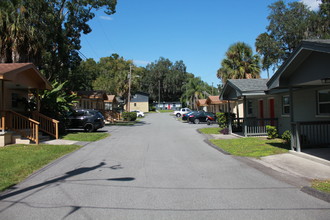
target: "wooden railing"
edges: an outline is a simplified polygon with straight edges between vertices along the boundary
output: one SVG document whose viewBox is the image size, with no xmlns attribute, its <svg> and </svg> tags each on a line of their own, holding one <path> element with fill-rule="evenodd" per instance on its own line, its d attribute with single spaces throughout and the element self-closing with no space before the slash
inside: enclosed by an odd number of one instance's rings
<svg viewBox="0 0 330 220">
<path fill-rule="evenodd" d="M 40 122 L 40 128 L 39 126 L 40 131 L 44 132 L 56 138 L 57 140 L 59 137 L 59 130 L 58 132 L 59 125 L 58 127 L 59 121 L 56 120 L 48 117 L 42 114 L 37 111 L 34 111 L 32 114 L 33 119 L 39 122 Z"/>
<path fill-rule="evenodd" d="M 10 111 L 5 111 L 1 112 L 1 119 L 2 117 L 1 123 L 1 127 L 4 129 L 8 129 L 14 131 L 18 133 L 23 137 L 27 138 L 33 141 L 37 144 L 39 144 L 39 127 L 40 123 L 39 122 L 24 116 L 18 113 L 8 110 Z"/>
<path fill-rule="evenodd" d="M 306 122 L 296 122 L 292 123 L 292 129 L 293 138 L 294 138 L 292 142 L 293 146 L 299 150 L 300 150 L 300 147 L 326 146 L 330 146 L 330 121 L 310 121 Z"/>
<path fill-rule="evenodd" d="M 256 118 L 236 118 L 231 121 L 231 131 L 234 132 L 243 132 L 245 136 L 262 136 L 267 135 L 266 128 L 267 125 L 278 127 L 278 119 L 276 118 L 264 118 L 260 119 Z"/>
</svg>

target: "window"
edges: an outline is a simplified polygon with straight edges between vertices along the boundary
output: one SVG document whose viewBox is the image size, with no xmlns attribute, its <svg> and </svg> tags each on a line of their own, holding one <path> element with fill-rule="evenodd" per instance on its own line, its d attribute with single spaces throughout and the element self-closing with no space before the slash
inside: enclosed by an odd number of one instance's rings
<svg viewBox="0 0 330 220">
<path fill-rule="evenodd" d="M 137 103 L 134 103 L 134 107 L 138 106 L 137 105 Z"/>
<path fill-rule="evenodd" d="M 282 114 L 285 115 L 289 115 L 290 113 L 290 97 L 288 96 L 283 96 L 282 99 Z"/>
<path fill-rule="evenodd" d="M 253 113 L 253 105 L 251 104 L 253 104 L 251 100 L 248 100 L 247 104 L 247 108 L 248 112 L 249 115 Z"/>
<path fill-rule="evenodd" d="M 323 114 L 330 114 L 330 90 L 321 90 L 319 91 L 318 92 L 318 114 L 322 115 Z"/>
</svg>

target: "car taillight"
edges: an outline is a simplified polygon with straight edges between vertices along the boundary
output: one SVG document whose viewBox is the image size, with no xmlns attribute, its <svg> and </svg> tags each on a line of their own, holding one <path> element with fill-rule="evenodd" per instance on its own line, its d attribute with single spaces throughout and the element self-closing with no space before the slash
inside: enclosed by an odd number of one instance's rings
<svg viewBox="0 0 330 220">
<path fill-rule="evenodd" d="M 196 117 L 194 115 L 190 115 L 189 117 Z"/>
</svg>

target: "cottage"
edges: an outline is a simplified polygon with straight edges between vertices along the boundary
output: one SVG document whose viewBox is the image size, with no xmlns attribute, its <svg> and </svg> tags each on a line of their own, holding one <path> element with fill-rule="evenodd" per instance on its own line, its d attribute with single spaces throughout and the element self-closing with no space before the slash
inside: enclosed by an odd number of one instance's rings
<svg viewBox="0 0 330 220">
<path fill-rule="evenodd" d="M 105 107 L 105 101 L 109 99 L 108 98 L 107 94 L 103 91 L 78 91 L 76 93 L 78 97 L 78 102 L 75 107 L 75 108 L 80 109 L 94 109 L 104 113 Z"/>
<path fill-rule="evenodd" d="M 35 109 L 29 109 L 28 105 L 28 96 L 30 91 L 35 91 L 36 95 L 38 90 L 49 90 L 52 88 L 49 82 L 46 80 L 32 63 L 9 63 L 7 64 L 0 64 L 0 76 L 1 96 L 0 94 L 1 102 L 1 124 L 0 128 L 2 131 L 0 138 L 0 145 L 4 145 L 17 142 L 15 141 L 19 139 L 15 134 L 19 134 L 20 137 L 28 138 L 30 140 L 38 144 L 39 142 L 39 131 L 42 131 L 57 138 L 58 138 L 58 121 L 49 118 L 39 113 L 39 97 L 37 97 L 36 106 L 37 111 L 32 111 Z"/>
<path fill-rule="evenodd" d="M 276 126 L 280 134 L 289 129 L 292 134 L 292 148 L 300 152 L 302 147 L 330 146 L 330 61 L 330 40 L 309 40 L 301 42 L 301 44 L 282 65 L 276 72 L 271 79 L 254 79 L 228 80 L 221 95 L 222 100 L 243 100 L 245 117 L 241 120 L 237 119 L 243 125 L 242 129 L 244 136 L 259 135 L 266 135 L 265 125 L 271 125 Z M 233 125 L 238 122 L 233 121 Z"/>
<path fill-rule="evenodd" d="M 202 110 L 206 112 L 207 110 L 207 106 L 208 106 L 206 102 L 207 102 L 207 99 L 198 99 L 196 102 L 196 103 L 198 110 Z"/>
<path fill-rule="evenodd" d="M 149 94 L 141 92 L 137 92 L 132 98 L 130 102 L 130 111 L 137 110 L 139 110 L 143 112 L 149 112 Z"/>
<path fill-rule="evenodd" d="M 302 147 L 306 147 L 325 146 L 330 147 L 330 60 L 330 40 L 309 40 L 301 42 L 301 44 L 286 61 L 276 72 L 267 84 L 268 89 L 267 93 L 272 95 L 276 94 L 281 105 L 277 109 L 279 116 L 279 122 L 283 128 L 280 127 L 280 130 L 290 129 L 292 133 L 292 148 L 300 152 Z"/>
</svg>

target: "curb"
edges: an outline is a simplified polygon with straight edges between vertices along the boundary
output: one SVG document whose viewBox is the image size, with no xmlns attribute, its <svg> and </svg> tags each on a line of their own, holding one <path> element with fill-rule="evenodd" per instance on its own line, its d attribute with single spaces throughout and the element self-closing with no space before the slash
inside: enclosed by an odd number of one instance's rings
<svg viewBox="0 0 330 220">
<path fill-rule="evenodd" d="M 298 178 L 291 175 L 279 173 L 279 172 L 274 170 L 270 168 L 255 162 L 246 157 L 233 157 L 236 159 L 243 162 L 249 166 L 250 166 L 268 175 L 270 175 L 285 182 L 295 186 L 299 187 L 298 183 L 301 182 L 302 178 Z M 299 190 L 309 195 L 327 202 L 330 203 L 330 194 L 328 193 L 317 190 L 308 186 L 304 186 Z M 232 155 L 215 145 L 208 139 L 204 139 L 205 144 L 206 143 L 213 148 L 222 153 L 226 155 Z M 323 161 L 318 160 L 317 158 L 314 160 L 315 157 L 312 158 L 307 155 L 303 155 L 293 152 L 289 152 L 294 154 L 303 158 L 313 160 L 316 162 L 322 163 Z M 205 135 L 198 130 L 196 131 L 199 133 Z"/>
<path fill-rule="evenodd" d="M 327 202 L 330 203 L 330 194 L 328 193 L 322 192 L 313 188 L 306 186 L 305 186 L 301 188 L 301 191 L 312 196 Z"/>
<path fill-rule="evenodd" d="M 226 155 L 231 155 L 231 154 L 220 148 L 215 145 L 207 139 L 204 139 L 205 144 L 206 143 L 213 148 Z"/>
</svg>

